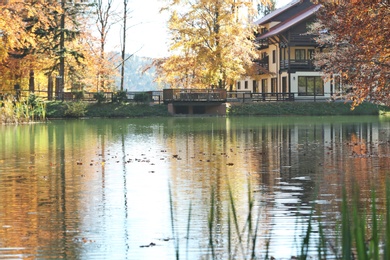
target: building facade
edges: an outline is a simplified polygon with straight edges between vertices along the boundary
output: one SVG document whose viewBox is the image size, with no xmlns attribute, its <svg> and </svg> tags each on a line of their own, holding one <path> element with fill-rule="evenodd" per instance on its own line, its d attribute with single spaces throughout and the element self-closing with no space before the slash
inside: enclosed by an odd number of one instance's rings
<svg viewBox="0 0 390 260">
<path fill-rule="evenodd" d="M 260 53 L 260 57 L 255 61 L 258 66 L 258 74 L 253 77 L 247 77 L 242 79 L 236 83 L 236 91 L 246 91 L 254 93 L 267 93 L 267 95 L 273 95 L 286 93 L 290 93 L 294 94 L 294 99 L 328 99 L 334 94 L 332 82 L 324 82 L 320 69 L 315 67 L 313 60 L 314 52 L 321 51 L 312 36 L 307 34 L 308 26 L 315 21 L 315 14 L 321 6 L 312 3 L 308 0 L 295 0 L 287 5 L 274 11 L 255 22 L 258 32 L 256 36 L 256 40 Z"/>
</svg>

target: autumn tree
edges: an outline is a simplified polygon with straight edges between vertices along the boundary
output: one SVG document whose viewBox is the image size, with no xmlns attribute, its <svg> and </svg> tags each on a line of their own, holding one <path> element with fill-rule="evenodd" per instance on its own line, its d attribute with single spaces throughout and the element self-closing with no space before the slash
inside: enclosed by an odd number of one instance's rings
<svg viewBox="0 0 390 260">
<path fill-rule="evenodd" d="M 319 0 L 318 3 L 323 4 L 317 16 L 319 21 L 312 25 L 311 32 L 317 35 L 316 40 L 324 50 L 315 55 L 317 66 L 321 68 L 328 80 L 335 75 L 340 75 L 343 81 L 344 86 L 345 98 L 353 101 L 353 106 L 355 107 L 365 100 L 390 105 L 390 5 L 390 1 L 385 0 L 367 1 L 335 1 Z"/>
<path fill-rule="evenodd" d="M 43 59 L 33 58 L 32 55 L 38 47 L 39 41 L 34 31 L 38 28 L 44 28 L 47 23 L 47 15 L 43 13 L 42 2 L 38 1 L 34 3 L 27 1 L 22 2 L 18 1 L 10 1 L 9 3 L 0 5 L 0 29 L 1 33 L 0 38 L 1 43 L 0 46 L 0 71 L 2 84 L 0 85 L 3 90 L 9 90 L 13 88 L 13 85 L 18 85 L 20 84 L 33 86 L 33 81 L 28 82 L 28 78 L 33 79 L 34 75 L 33 71 L 37 67 L 42 65 Z"/>
<path fill-rule="evenodd" d="M 86 38 L 90 36 L 86 31 L 84 16 L 88 5 L 77 2 L 54 1 L 38 0 L 27 0 L 23 1 L 10 1 L 10 3 L 0 6 L 0 29 L 3 33 L 2 37 L 0 68 L 3 85 L 12 85 L 12 82 L 18 82 L 25 86 L 26 78 L 30 77 L 29 83 L 30 87 L 33 83 L 34 76 L 45 74 L 49 76 L 61 76 L 62 80 L 65 76 L 71 80 L 68 84 L 68 88 L 79 87 L 88 74 L 83 73 L 89 67 L 88 62 L 85 58 L 87 53 L 89 53 L 89 48 Z"/>
<path fill-rule="evenodd" d="M 22 18 L 18 14 L 16 10 L 9 9 L 7 5 L 0 5 L 0 18 L 1 16 L 0 23 L 0 62 L 3 62 L 8 56 L 8 50 L 18 48 L 23 48 L 31 42 L 31 38 L 25 33 L 23 25 L 22 27 L 23 22 Z M 20 41 L 21 35 L 25 40 L 26 42 Z"/>
<path fill-rule="evenodd" d="M 122 20 L 123 18 L 122 35 L 122 40 L 121 59 L 121 64 L 120 83 L 120 90 L 122 91 L 124 90 L 125 64 L 126 47 L 127 31 L 127 21 L 129 12 L 128 7 L 128 0 L 123 0 L 123 15 Z"/>
<path fill-rule="evenodd" d="M 263 3 L 258 3 L 257 8 L 258 15 L 260 15 L 264 16 L 268 14 L 276 9 L 276 4 L 275 0 L 270 0 L 270 1 Z"/>
<path fill-rule="evenodd" d="M 254 29 L 250 20 L 254 14 L 255 6 L 252 1 L 220 0 L 200 0 L 190 1 L 172 0 L 165 10 L 171 13 L 168 25 L 171 38 L 170 47 L 172 55 L 166 58 L 155 60 L 156 70 L 158 76 L 157 81 L 167 83 L 174 87 L 189 88 L 195 87 L 200 88 L 213 87 L 226 88 L 242 76 L 248 74 L 253 66 L 253 61 L 257 56 L 254 38 Z"/>
<path fill-rule="evenodd" d="M 108 34 L 114 24 L 116 23 L 115 18 L 116 14 L 113 6 L 114 0 L 96 0 L 94 4 L 95 10 L 96 27 L 99 34 L 99 46 L 100 44 L 99 52 L 100 60 L 98 63 L 99 67 L 97 77 L 98 80 L 97 85 L 97 89 L 104 90 L 110 85 L 110 77 L 112 74 L 112 64 L 107 60 L 111 58 L 106 57 L 106 46 Z"/>
</svg>

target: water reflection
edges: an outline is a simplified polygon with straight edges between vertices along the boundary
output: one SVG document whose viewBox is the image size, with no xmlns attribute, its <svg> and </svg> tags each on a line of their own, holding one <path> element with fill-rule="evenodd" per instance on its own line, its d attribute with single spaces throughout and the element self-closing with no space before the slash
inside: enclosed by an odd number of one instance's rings
<svg viewBox="0 0 390 260">
<path fill-rule="evenodd" d="M 361 200 L 369 199 L 371 187 L 377 186 L 380 206 L 383 201 L 384 180 L 389 169 L 390 143 L 389 121 L 375 117 L 289 118 L 178 118 L 54 121 L 50 123 L 20 126 L 2 126 L 0 140 L 0 257 L 39 258 L 99 259 L 105 258 L 128 259 L 174 259 L 174 244 L 179 241 L 182 254 L 192 259 L 199 259 L 210 252 L 207 222 L 210 210 L 211 191 L 214 187 L 216 208 L 215 216 L 216 252 L 220 259 L 226 259 L 229 199 L 228 184 L 232 190 L 240 224 L 244 225 L 248 207 L 248 179 L 255 199 L 255 213 L 259 214 L 258 255 L 264 254 L 266 240 L 271 237 L 270 254 L 278 258 L 287 258 L 297 254 L 296 241 L 307 224 L 308 216 L 314 211 L 314 219 L 325 216 L 330 229 L 337 219 L 341 188 L 345 185 L 350 192 L 352 180 L 357 179 L 362 189 Z M 168 182 L 171 186 L 176 237 L 172 236 Z M 188 230 L 188 215 L 191 203 L 191 225 Z"/>
</svg>

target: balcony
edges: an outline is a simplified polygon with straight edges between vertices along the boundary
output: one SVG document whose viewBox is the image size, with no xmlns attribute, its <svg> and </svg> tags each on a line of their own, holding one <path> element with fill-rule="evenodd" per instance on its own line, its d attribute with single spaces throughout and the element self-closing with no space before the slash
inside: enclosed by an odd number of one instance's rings
<svg viewBox="0 0 390 260">
<path fill-rule="evenodd" d="M 290 33 L 289 46 L 316 46 L 318 45 L 315 40 L 314 40 L 312 35 L 310 35 L 302 33 Z"/>
<path fill-rule="evenodd" d="M 261 31 L 255 34 L 256 40 L 255 40 L 257 47 L 258 50 L 265 49 L 269 47 L 269 40 L 267 39 L 260 39 L 262 40 L 258 39 L 258 38 L 268 32 L 269 31 L 264 28 L 262 28 Z"/>
<path fill-rule="evenodd" d="M 292 59 L 288 60 L 281 60 L 280 64 L 280 68 L 281 70 L 285 70 L 289 69 L 293 71 L 315 71 L 316 69 L 315 65 L 313 64 L 313 60 L 297 60 Z"/>
<path fill-rule="evenodd" d="M 269 73 L 269 57 L 267 56 L 261 59 L 257 60 L 254 61 L 258 67 L 258 75 L 265 74 Z"/>
<path fill-rule="evenodd" d="M 269 47 L 269 40 L 267 39 L 262 39 L 260 40 L 256 39 L 256 41 L 257 49 L 260 50 L 265 49 Z"/>
</svg>

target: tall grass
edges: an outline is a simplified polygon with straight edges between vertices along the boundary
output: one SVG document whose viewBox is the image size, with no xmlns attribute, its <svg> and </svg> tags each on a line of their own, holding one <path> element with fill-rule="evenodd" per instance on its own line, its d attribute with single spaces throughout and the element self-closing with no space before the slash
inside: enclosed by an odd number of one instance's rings
<svg viewBox="0 0 390 260">
<path fill-rule="evenodd" d="M 46 119 L 46 106 L 44 102 L 40 99 L 31 94 L 27 99 L 14 100 L 13 96 L 8 96 L 3 99 L 5 100 L 0 100 L 0 124 L 17 124 L 26 123 L 34 121 L 42 121 Z"/>
<path fill-rule="evenodd" d="M 313 229 L 314 213 L 314 208 L 308 217 L 301 241 L 297 241 L 299 255 L 293 259 L 339 259 L 346 260 L 350 259 L 369 260 L 390 259 L 390 181 L 386 182 L 385 209 L 378 210 L 376 192 L 373 188 L 367 210 L 362 211 L 362 205 L 359 201 L 359 188 L 355 188 L 352 197 L 348 196 L 345 188 L 343 189 L 340 210 L 341 216 L 340 221 L 334 229 L 335 235 L 330 232 L 325 232 L 326 228 L 319 217 L 317 221 L 318 230 Z M 255 211 L 255 201 L 250 183 L 248 183 L 248 198 L 246 216 L 238 215 L 237 207 L 232 188 L 228 186 L 228 198 L 226 224 L 227 229 L 223 238 L 225 245 L 222 254 L 226 259 L 272 259 L 269 251 L 272 239 L 272 234 L 269 238 L 260 237 L 265 240 L 264 248 L 259 248 L 259 224 L 261 220 L 260 207 Z M 217 204 L 215 190 L 211 188 L 210 201 L 207 224 L 209 254 L 205 259 L 221 259 L 221 247 L 216 244 L 217 239 L 216 224 L 216 210 Z M 170 196 L 172 233 L 175 239 L 175 253 L 176 259 L 180 259 L 179 234 L 175 228 L 173 199 L 170 191 Z M 186 246 L 186 259 L 189 259 L 188 253 L 189 249 L 188 240 L 191 229 L 192 211 L 192 203 L 189 203 L 186 234 L 187 241 Z M 244 217 L 244 222 L 239 221 Z M 263 256 L 258 254 L 263 251 Z"/>
</svg>

